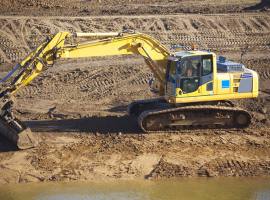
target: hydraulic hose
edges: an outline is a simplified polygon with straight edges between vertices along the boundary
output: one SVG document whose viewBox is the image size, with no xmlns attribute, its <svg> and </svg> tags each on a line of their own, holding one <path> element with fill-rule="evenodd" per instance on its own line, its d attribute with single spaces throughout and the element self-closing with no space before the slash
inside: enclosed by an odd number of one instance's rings
<svg viewBox="0 0 270 200">
<path fill-rule="evenodd" d="M 0 80 L 0 83 L 6 82 L 21 66 L 20 64 L 17 64 L 5 77 Z"/>
</svg>

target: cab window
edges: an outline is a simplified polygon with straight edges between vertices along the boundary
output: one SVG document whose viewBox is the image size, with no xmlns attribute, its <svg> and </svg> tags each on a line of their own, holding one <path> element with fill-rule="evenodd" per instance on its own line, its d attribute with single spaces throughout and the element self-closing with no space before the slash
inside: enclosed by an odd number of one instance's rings
<svg viewBox="0 0 270 200">
<path fill-rule="evenodd" d="M 171 77 L 172 79 L 172 76 L 176 74 L 177 63 L 176 61 L 172 61 L 170 59 L 167 65 L 166 74 L 166 78 L 168 81 Z"/>
<path fill-rule="evenodd" d="M 171 61 L 169 74 L 172 75 L 176 74 L 176 68 L 177 62 L 173 61 Z"/>
<path fill-rule="evenodd" d="M 204 57 L 202 63 L 203 63 L 202 72 L 202 76 L 205 76 L 211 74 L 213 71 L 212 65 L 212 61 L 211 57 L 208 56 L 208 58 L 206 57 Z"/>
<path fill-rule="evenodd" d="M 193 92 L 197 90 L 199 86 L 199 81 L 201 65 L 201 56 L 190 56 L 192 57 L 187 57 L 182 59 L 180 66 L 180 76 L 181 78 L 180 83 L 180 87 L 182 90 L 184 94 Z"/>
<path fill-rule="evenodd" d="M 188 57 L 182 60 L 180 67 L 181 71 L 181 77 L 198 77 L 200 74 L 201 58 L 200 56 L 197 56 L 193 57 Z"/>
</svg>

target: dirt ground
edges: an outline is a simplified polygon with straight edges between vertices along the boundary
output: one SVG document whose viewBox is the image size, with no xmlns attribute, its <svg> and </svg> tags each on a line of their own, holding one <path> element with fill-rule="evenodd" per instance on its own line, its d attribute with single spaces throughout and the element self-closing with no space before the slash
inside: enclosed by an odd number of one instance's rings
<svg viewBox="0 0 270 200">
<path fill-rule="evenodd" d="M 140 57 L 130 56 L 69 60 L 61 60 L 16 95 L 16 115 L 26 123 L 40 139 L 40 145 L 36 148 L 17 152 L 4 138 L 0 138 L 0 184 L 12 183 L 48 181 L 130 179 L 153 179 L 189 176 L 270 176 L 270 170 L 270 56 L 270 16 L 267 5 L 260 6 L 259 1 L 203 1 L 147 1 L 77 1 L 73 0 L 43 1 L 33 1 L 29 0 L 11 1 L 2 0 L 0 11 L 0 65 L 1 77 L 43 40 L 49 34 L 67 30 L 72 32 L 119 31 L 126 29 L 133 29 L 153 36 L 169 47 L 173 44 L 187 44 L 196 43 L 203 49 L 208 49 L 236 61 L 240 61 L 243 52 L 242 61 L 247 67 L 258 71 L 260 78 L 260 97 L 253 100 L 243 100 L 236 103 L 250 111 L 253 116 L 252 126 L 244 130 L 185 130 L 177 132 L 150 134 L 142 133 L 138 127 L 135 120 L 126 114 L 127 105 L 134 100 L 154 97 L 147 86 L 152 74 Z"/>
<path fill-rule="evenodd" d="M 70 16 L 109 15 L 143 15 L 156 14 L 158 15 L 184 13 L 194 13 L 198 14 L 202 13 L 206 14 L 219 13 L 230 13 L 252 11 L 267 11 L 269 7 L 269 0 L 222 0 L 218 1 L 214 0 L 161 0 L 1 0 L 0 12 L 4 15 L 13 15 L 50 16 Z"/>
</svg>

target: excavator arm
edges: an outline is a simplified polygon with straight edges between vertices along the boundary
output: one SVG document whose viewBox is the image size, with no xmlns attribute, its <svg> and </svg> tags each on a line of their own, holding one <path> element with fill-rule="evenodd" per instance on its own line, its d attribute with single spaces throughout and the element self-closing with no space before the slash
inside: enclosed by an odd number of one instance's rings
<svg viewBox="0 0 270 200">
<path fill-rule="evenodd" d="M 12 79 L 7 87 L 4 88 L 0 94 L 0 98 L 2 98 L 5 103 L 1 110 L 0 117 L 0 134 L 3 135 L 17 145 L 21 149 L 30 148 L 38 144 L 31 131 L 19 120 L 13 115 L 12 110 L 13 102 L 11 98 L 14 94 L 24 86 L 26 86 L 37 77 L 40 73 L 53 66 L 54 62 L 58 59 L 105 56 L 126 55 L 135 54 L 143 57 L 147 65 L 151 70 L 156 78 L 160 83 L 160 95 L 165 91 L 163 87 L 164 83 L 167 60 L 170 53 L 160 42 L 148 35 L 134 32 L 106 33 L 80 33 L 72 34 L 68 32 L 60 32 L 47 39 L 21 62 L 6 76 L 0 82 L 5 82 L 9 79 Z M 86 42 L 74 42 L 75 38 L 86 38 Z"/>
<path fill-rule="evenodd" d="M 169 52 L 160 42 L 153 38 L 145 34 L 139 33 L 128 34 L 126 35 L 122 33 L 116 33 L 118 35 L 114 37 L 111 37 L 95 41 L 88 42 L 72 46 L 65 46 L 59 51 L 57 56 L 61 58 L 68 58 L 91 57 L 104 56 L 125 55 L 134 54 L 141 55 L 145 60 L 147 64 L 154 74 L 157 79 L 161 82 L 164 82 L 165 70 L 164 66 L 166 66 L 167 59 Z M 77 33 L 76 36 L 81 37 L 104 36 L 104 34 L 95 34 L 87 33 L 83 34 Z M 110 33 L 107 35 L 113 35 L 114 33 Z"/>
</svg>

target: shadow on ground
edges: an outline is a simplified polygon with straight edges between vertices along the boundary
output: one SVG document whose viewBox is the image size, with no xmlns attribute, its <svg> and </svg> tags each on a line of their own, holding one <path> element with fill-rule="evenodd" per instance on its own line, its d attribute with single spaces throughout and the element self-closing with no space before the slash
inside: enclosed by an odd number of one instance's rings
<svg viewBox="0 0 270 200">
<path fill-rule="evenodd" d="M 18 148 L 10 142 L 7 139 L 0 135 L 0 152 L 5 152 L 14 151 L 18 150 Z"/>
<path fill-rule="evenodd" d="M 26 125 L 30 127 L 32 131 L 39 132 L 80 132 L 99 133 L 103 134 L 114 133 L 118 133 L 120 132 L 124 134 L 133 133 L 139 133 L 140 131 L 135 118 L 128 116 L 107 116 L 103 117 L 94 117 L 75 119 L 53 120 L 31 121 L 26 121 Z"/>
<path fill-rule="evenodd" d="M 135 118 L 128 116 L 108 116 L 104 117 L 94 117 L 75 119 L 53 120 L 40 120 L 26 121 L 24 122 L 32 131 L 37 132 L 75 132 L 73 133 L 82 132 L 91 134 L 95 133 L 106 134 L 113 133 L 132 134 L 136 134 L 141 132 L 138 126 Z M 0 135 L 0 152 L 6 152 L 19 150 L 16 146 L 7 140 L 7 139 Z"/>
<path fill-rule="evenodd" d="M 248 7 L 243 10 L 263 10 L 269 8 L 270 8 L 270 0 L 261 0 L 261 2 L 253 6 Z"/>
</svg>

